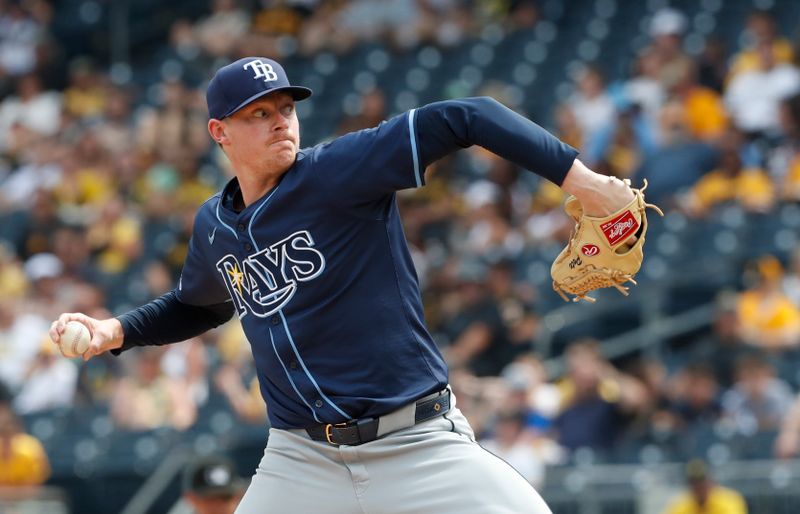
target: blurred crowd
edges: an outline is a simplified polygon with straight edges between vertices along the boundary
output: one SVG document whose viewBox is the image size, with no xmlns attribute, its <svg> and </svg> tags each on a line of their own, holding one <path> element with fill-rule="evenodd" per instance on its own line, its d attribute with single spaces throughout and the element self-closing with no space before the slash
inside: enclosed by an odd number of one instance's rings
<svg viewBox="0 0 800 514">
<path fill-rule="evenodd" d="M 195 425 L 202 406 L 221 397 L 242 423 L 266 423 L 247 343 L 236 321 L 183 344 L 98 357 L 86 363 L 61 357 L 46 335 L 50 322 L 62 312 L 81 312 L 100 318 L 123 312 L 171 289 L 181 269 L 196 208 L 230 178 L 226 162 L 207 134 L 204 84 L 218 63 L 246 55 L 265 55 L 285 60 L 329 50 L 345 57 L 361 44 L 377 41 L 399 54 L 427 45 L 455 48 L 490 24 L 506 34 L 534 30 L 544 17 L 536 2 L 521 0 L 335 0 L 265 0 L 255 3 L 214 0 L 204 17 L 174 20 L 162 48 L 151 58 L 179 65 L 149 88 L 120 80 L 89 56 L 73 56 L 58 74 L 61 51 L 51 34 L 54 4 L 45 0 L 0 0 L 0 404 L 0 470 L 13 455 L 13 439 L 36 464 L 25 480 L 0 472 L 0 485 L 45 480 L 47 459 L 18 419 L 39 413 L 72 408 L 107 408 L 115 427 L 135 431 L 167 426 L 181 431 Z M 632 359 L 614 363 L 604 358 L 599 340 L 574 340 L 565 350 L 566 372 L 552 377 L 535 349 L 544 314 L 553 303 L 547 280 L 520 280 L 521 257 L 533 249 L 564 244 L 572 225 L 559 208 L 564 199 L 559 189 L 481 149 L 472 148 L 431 165 L 425 189 L 400 194 L 401 209 L 423 291 L 428 323 L 451 367 L 451 381 L 460 404 L 485 446 L 513 464 L 530 482 L 541 485 L 548 465 L 566 462 L 580 447 L 609 452 L 631 437 L 668 441 L 699 425 L 722 427 L 739 434 L 775 433 L 772 455 L 789 459 L 800 452 L 800 406 L 796 378 L 785 369 L 800 347 L 800 250 L 787 259 L 766 255 L 742 267 L 742 288 L 721 294 L 707 332 L 674 350 L 671 360 Z M 781 34 L 769 11 L 750 12 L 741 31 L 741 48 L 728 48 L 712 36 L 699 51 L 687 53 L 684 37 L 690 20 L 679 10 L 664 8 L 654 13 L 645 29 L 648 43 L 635 53 L 630 73 L 606 76 L 601 62 L 574 69 L 572 93 L 552 109 L 552 131 L 582 152 L 582 159 L 598 171 L 649 183 L 649 199 L 700 224 L 723 206 L 737 205 L 746 212 L 767 213 L 800 199 L 800 57 L 798 34 Z M 394 111 L 382 90 L 364 91 L 354 112 L 343 113 L 327 137 L 375 125 Z M 507 100 L 495 83 L 472 91 Z"/>
</svg>

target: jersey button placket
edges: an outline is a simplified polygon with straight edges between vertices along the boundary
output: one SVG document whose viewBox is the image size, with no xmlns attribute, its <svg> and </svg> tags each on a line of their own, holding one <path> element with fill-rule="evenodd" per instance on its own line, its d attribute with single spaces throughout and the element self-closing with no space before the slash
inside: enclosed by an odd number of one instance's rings
<svg viewBox="0 0 800 514">
<path fill-rule="evenodd" d="M 318 407 L 318 409 L 323 407 L 323 403 L 321 399 L 317 399 L 314 404 L 317 409 Z"/>
</svg>

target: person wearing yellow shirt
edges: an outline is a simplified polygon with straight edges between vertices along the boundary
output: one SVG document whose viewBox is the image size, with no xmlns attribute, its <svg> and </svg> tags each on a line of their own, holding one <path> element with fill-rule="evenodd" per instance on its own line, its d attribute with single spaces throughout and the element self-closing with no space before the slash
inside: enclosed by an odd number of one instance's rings
<svg viewBox="0 0 800 514">
<path fill-rule="evenodd" d="M 716 205 L 727 202 L 737 202 L 748 211 L 757 212 L 764 212 L 769 210 L 774 204 L 776 197 L 775 187 L 772 181 L 765 171 L 759 168 L 744 168 L 736 150 L 727 150 L 722 154 L 719 167 L 700 178 L 690 191 L 686 199 L 686 207 L 690 214 L 698 216 L 703 216 Z"/>
<path fill-rule="evenodd" d="M 764 256 L 755 265 L 758 281 L 755 287 L 744 291 L 739 294 L 736 301 L 736 308 L 740 326 L 741 337 L 749 343 L 765 348 L 779 349 L 796 345 L 800 336 L 800 311 L 781 289 L 781 280 L 783 276 L 782 264 L 773 256 Z"/>
<path fill-rule="evenodd" d="M 43 484 L 50 474 L 50 465 L 43 447 L 36 438 L 23 432 L 14 413 L 9 404 L 0 404 L 0 487 L 9 487 L 32 486 Z"/>
<path fill-rule="evenodd" d="M 663 514 L 748 514 L 747 505 L 743 497 L 737 491 L 720 486 L 713 481 L 704 462 L 699 460 L 693 460 L 686 465 L 686 477 L 688 485 L 688 490 L 670 504 Z"/>
<path fill-rule="evenodd" d="M 793 61 L 794 53 L 791 42 L 778 34 L 774 18 L 766 11 L 755 11 L 749 15 L 746 25 L 745 33 L 750 42 L 748 46 L 733 57 L 728 77 L 729 81 L 741 73 L 756 70 L 759 66 L 759 58 L 757 46 L 763 44 L 771 47 L 775 62 L 783 64 L 789 64 Z"/>
</svg>

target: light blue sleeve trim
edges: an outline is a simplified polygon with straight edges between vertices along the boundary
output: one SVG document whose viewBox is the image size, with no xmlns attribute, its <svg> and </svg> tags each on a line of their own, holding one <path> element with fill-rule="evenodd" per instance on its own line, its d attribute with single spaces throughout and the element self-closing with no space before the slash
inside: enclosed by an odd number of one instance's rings
<svg viewBox="0 0 800 514">
<path fill-rule="evenodd" d="M 297 358 L 304 371 L 320 395 L 330 406 L 347 419 L 352 419 L 352 417 L 346 413 L 337 406 L 323 393 L 315 380 L 308 370 L 304 362 L 299 353 L 289 330 L 288 325 L 282 310 L 278 311 L 281 317 L 288 339 Z"/>
<path fill-rule="evenodd" d="M 307 406 L 311 412 L 315 420 L 319 423 L 322 421 L 317 417 L 316 413 L 300 392 L 296 386 L 278 352 L 275 343 L 272 333 L 271 328 L 269 328 L 269 333 L 272 346 L 276 356 L 282 367 L 293 389 L 303 402 Z"/>
<path fill-rule="evenodd" d="M 222 201 L 222 197 L 221 194 L 216 207 L 216 216 L 218 220 L 222 225 L 233 233 L 234 237 L 238 239 L 236 232 L 233 228 L 224 223 L 221 218 L 219 212 L 219 208 Z"/>
<path fill-rule="evenodd" d="M 411 109 L 408 114 L 409 132 L 413 160 L 416 183 L 417 188 L 422 186 L 422 178 L 420 172 L 419 159 L 418 155 L 414 122 L 416 109 Z"/>
<path fill-rule="evenodd" d="M 252 228 L 253 222 L 258 214 L 262 209 L 269 201 L 281 185 L 278 185 L 257 208 L 251 217 L 248 226 L 248 233 L 250 237 L 252 243 L 256 251 L 261 251 L 257 244 L 253 236 L 252 232 Z"/>
</svg>

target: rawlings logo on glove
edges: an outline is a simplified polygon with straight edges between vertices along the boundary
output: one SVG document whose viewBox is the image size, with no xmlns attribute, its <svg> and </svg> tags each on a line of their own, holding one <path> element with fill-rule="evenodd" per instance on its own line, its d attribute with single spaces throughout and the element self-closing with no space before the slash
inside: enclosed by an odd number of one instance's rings
<svg viewBox="0 0 800 514">
<path fill-rule="evenodd" d="M 610 245 L 614 245 L 632 235 L 638 230 L 639 226 L 631 211 L 625 211 L 623 214 L 612 220 L 601 225 L 601 229 L 605 235 Z"/>
<path fill-rule="evenodd" d="M 551 268 L 554 289 L 564 300 L 568 301 L 566 294 L 574 295 L 573 301 L 583 300 L 595 302 L 586 294 L 596 289 L 613 286 L 623 294 L 628 295 L 628 288 L 623 285 L 628 282 L 636 284 L 633 278 L 640 268 L 643 258 L 643 248 L 647 227 L 646 208 L 653 208 L 663 217 L 663 213 L 657 206 L 645 203 L 644 196 L 647 182 L 641 189 L 633 189 L 634 198 L 627 206 L 608 216 L 601 218 L 586 216 L 580 203 L 574 196 L 570 196 L 565 203 L 565 210 L 577 223 L 569 242 L 556 259 Z M 633 236 L 637 236 L 635 242 L 628 244 Z"/>
</svg>

